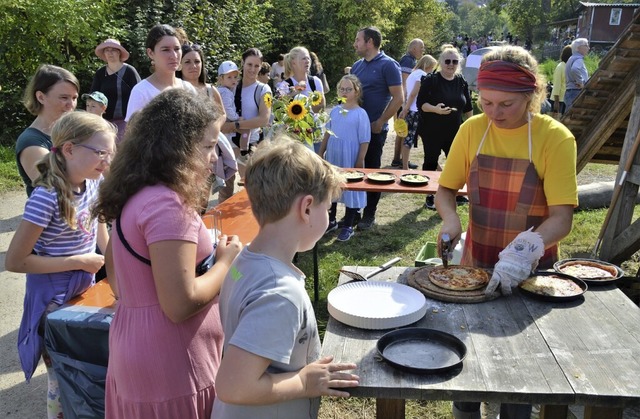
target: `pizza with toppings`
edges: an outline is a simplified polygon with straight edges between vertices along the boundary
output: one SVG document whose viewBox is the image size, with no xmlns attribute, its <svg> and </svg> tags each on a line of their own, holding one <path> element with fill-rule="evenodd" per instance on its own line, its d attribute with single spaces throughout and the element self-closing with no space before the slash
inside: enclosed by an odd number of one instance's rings
<svg viewBox="0 0 640 419">
<path fill-rule="evenodd" d="M 569 279 L 554 275 L 539 275 L 537 276 L 533 276 L 520 283 L 520 287 L 532 293 L 545 296 L 562 297 L 568 297 L 582 294 L 584 291 L 577 283 Z"/>
<path fill-rule="evenodd" d="M 484 269 L 465 266 L 450 266 L 445 268 L 444 266 L 439 266 L 429 271 L 429 280 L 435 285 L 441 288 L 457 291 L 467 291 L 479 289 L 487 285 L 490 279 L 488 272 Z"/>
<path fill-rule="evenodd" d="M 596 279 L 605 280 L 610 280 L 616 278 L 618 275 L 618 271 L 615 266 L 594 261 L 584 260 L 571 260 L 573 261 L 562 262 L 557 268 L 558 271 L 581 279 L 596 280 Z"/>
</svg>

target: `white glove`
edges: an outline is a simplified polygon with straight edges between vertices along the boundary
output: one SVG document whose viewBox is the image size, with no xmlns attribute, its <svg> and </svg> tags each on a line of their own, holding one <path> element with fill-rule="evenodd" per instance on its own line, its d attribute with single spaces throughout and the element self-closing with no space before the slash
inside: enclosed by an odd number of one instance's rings
<svg viewBox="0 0 640 419">
<path fill-rule="evenodd" d="M 533 232 L 533 228 L 521 233 L 499 254 L 499 260 L 496 264 L 490 281 L 484 294 L 488 296 L 494 293 L 500 284 L 502 295 L 510 295 L 512 286 L 516 286 L 525 279 L 530 276 L 531 272 L 537 267 L 539 260 L 544 255 L 544 244 L 539 233 Z"/>
</svg>

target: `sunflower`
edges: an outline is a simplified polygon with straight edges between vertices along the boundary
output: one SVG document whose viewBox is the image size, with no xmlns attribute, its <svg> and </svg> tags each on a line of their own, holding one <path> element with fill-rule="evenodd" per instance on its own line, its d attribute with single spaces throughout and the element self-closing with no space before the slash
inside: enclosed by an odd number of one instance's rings
<svg viewBox="0 0 640 419">
<path fill-rule="evenodd" d="M 273 99 L 271 94 L 270 93 L 266 93 L 263 98 L 265 105 L 269 108 L 271 108 L 272 107 Z"/>
<path fill-rule="evenodd" d="M 307 114 L 307 110 L 304 105 L 304 103 L 300 100 L 292 100 L 287 107 L 287 115 L 295 121 L 299 121 L 303 119 Z"/>
<path fill-rule="evenodd" d="M 320 105 L 322 101 L 322 97 L 321 93 L 317 91 L 313 91 L 310 95 L 309 98 L 311 102 L 312 106 L 316 106 Z"/>
</svg>

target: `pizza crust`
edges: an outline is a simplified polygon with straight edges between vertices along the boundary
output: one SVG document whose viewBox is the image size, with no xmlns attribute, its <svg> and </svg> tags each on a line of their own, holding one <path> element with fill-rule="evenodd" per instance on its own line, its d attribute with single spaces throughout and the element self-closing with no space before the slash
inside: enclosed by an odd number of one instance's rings
<svg viewBox="0 0 640 419">
<path fill-rule="evenodd" d="M 490 279 L 488 273 L 483 269 L 465 266 L 451 266 L 446 268 L 442 266 L 438 266 L 430 271 L 428 275 L 429 280 L 435 285 L 441 288 L 457 291 L 469 291 L 482 288 L 487 285 Z"/>
</svg>

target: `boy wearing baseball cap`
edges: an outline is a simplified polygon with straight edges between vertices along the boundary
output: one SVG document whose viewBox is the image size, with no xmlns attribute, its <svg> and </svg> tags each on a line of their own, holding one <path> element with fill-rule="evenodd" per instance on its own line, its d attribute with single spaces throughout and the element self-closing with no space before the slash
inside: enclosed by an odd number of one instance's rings
<svg viewBox="0 0 640 419">
<path fill-rule="evenodd" d="M 94 92 L 87 94 L 86 93 L 82 95 L 82 99 L 86 101 L 86 111 L 102 117 L 106 110 L 108 105 L 108 100 L 106 96 L 102 93 L 98 91 L 94 91 Z"/>
<path fill-rule="evenodd" d="M 221 96 L 226 115 L 227 121 L 237 122 L 243 119 L 239 114 L 236 108 L 235 101 L 235 93 L 239 80 L 239 71 L 237 65 L 232 61 L 223 61 L 218 68 L 218 89 Z M 249 135 L 250 129 L 240 130 L 240 144 L 239 144 L 241 155 L 244 156 L 248 153 Z"/>
</svg>

